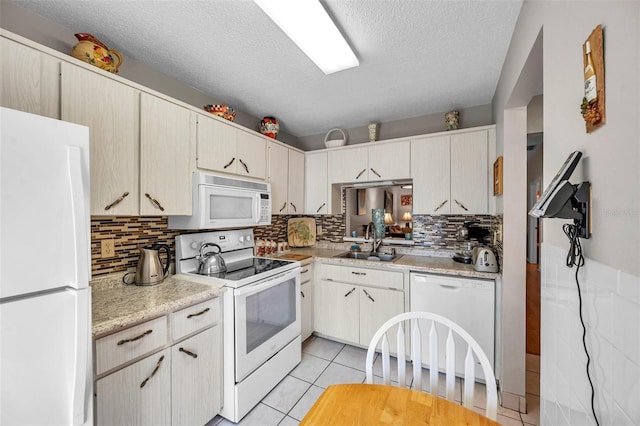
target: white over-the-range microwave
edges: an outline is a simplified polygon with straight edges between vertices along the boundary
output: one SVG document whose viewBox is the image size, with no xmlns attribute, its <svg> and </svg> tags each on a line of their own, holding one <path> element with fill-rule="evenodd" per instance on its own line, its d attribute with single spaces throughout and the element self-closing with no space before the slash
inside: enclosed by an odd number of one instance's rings
<svg viewBox="0 0 640 426">
<path fill-rule="evenodd" d="M 250 227 L 271 224 L 271 192 L 269 183 L 251 181 L 242 179 L 199 172 L 194 172 L 193 176 L 192 211 L 192 216 L 168 216 L 168 227 L 172 229 L 221 229 Z"/>
</svg>

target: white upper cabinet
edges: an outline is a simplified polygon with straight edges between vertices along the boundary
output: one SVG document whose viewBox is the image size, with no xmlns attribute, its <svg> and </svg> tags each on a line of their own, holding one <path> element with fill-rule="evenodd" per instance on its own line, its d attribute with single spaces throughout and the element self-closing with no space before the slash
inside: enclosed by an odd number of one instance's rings
<svg viewBox="0 0 640 426">
<path fill-rule="evenodd" d="M 483 129 L 476 131 L 471 131 L 430 137 L 426 136 L 411 140 L 411 165 L 413 180 L 413 214 L 488 214 L 490 210 L 489 187 L 489 162 L 494 134 L 493 129 Z"/>
<path fill-rule="evenodd" d="M 305 175 L 305 202 L 304 213 L 312 215 L 321 214 L 327 214 L 329 211 L 329 201 L 328 169 L 327 160 L 328 155 L 326 151 L 320 152 L 306 152 L 304 155 L 305 165 L 304 169 Z"/>
<path fill-rule="evenodd" d="M 139 214 L 139 91 L 128 86 L 95 73 L 67 63 L 61 63 L 61 120 L 89 126 L 90 137 L 91 215 L 117 215 L 130 216 Z"/>
<path fill-rule="evenodd" d="M 197 168 L 220 172 L 227 173 L 264 180 L 266 179 L 267 143 L 263 138 L 223 122 L 215 118 L 200 114 L 198 118 L 197 157 Z"/>
<path fill-rule="evenodd" d="M 195 158 L 194 145 L 195 147 L 196 120 L 195 113 L 181 106 L 142 92 L 141 98 L 140 147 L 140 215 L 192 215 L 192 168 L 191 159 Z"/>
<path fill-rule="evenodd" d="M 272 205 L 272 214 L 302 214 L 304 202 L 304 154 L 274 142 L 269 142 L 269 181 L 271 185 Z"/>
<path fill-rule="evenodd" d="M 402 141 L 404 142 L 384 143 L 378 142 L 370 144 L 368 150 L 368 180 L 372 181 L 379 180 L 411 178 L 410 145 L 410 141 Z"/>
<path fill-rule="evenodd" d="M 60 60 L 14 41 L 0 37 L 0 56 L 1 60 L 0 73 L 1 86 L 0 99 L 0 106 L 57 119 L 61 118 L 59 106 L 60 98 Z"/>
</svg>

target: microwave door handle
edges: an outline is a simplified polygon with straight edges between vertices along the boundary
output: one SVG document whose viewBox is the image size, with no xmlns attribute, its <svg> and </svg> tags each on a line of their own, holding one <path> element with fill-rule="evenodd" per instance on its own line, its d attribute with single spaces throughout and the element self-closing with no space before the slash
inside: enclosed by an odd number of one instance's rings
<svg viewBox="0 0 640 426">
<path fill-rule="evenodd" d="M 259 224 L 261 219 L 260 214 L 261 205 L 260 204 L 260 193 L 256 193 L 255 195 L 256 201 L 255 206 L 256 204 L 255 210 L 256 214 L 255 223 L 258 224 Z"/>
</svg>

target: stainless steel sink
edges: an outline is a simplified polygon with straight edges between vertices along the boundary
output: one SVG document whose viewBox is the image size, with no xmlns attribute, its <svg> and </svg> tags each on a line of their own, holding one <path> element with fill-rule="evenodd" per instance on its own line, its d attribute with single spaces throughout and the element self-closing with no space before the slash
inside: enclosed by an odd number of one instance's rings
<svg viewBox="0 0 640 426">
<path fill-rule="evenodd" d="M 378 253 L 377 255 L 373 255 L 369 252 L 344 252 L 333 257 L 338 258 L 345 258 L 365 260 L 376 261 L 392 262 L 401 256 L 397 255 Z"/>
</svg>

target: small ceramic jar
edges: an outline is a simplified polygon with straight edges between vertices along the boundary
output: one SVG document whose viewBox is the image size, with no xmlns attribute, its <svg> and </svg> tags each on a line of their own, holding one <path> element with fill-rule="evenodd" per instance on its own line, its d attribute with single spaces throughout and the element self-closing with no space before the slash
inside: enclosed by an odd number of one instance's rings
<svg viewBox="0 0 640 426">
<path fill-rule="evenodd" d="M 279 131 L 279 124 L 277 120 L 273 117 L 264 117 L 260 123 L 260 132 L 264 135 L 274 139 L 276 138 Z"/>
</svg>

